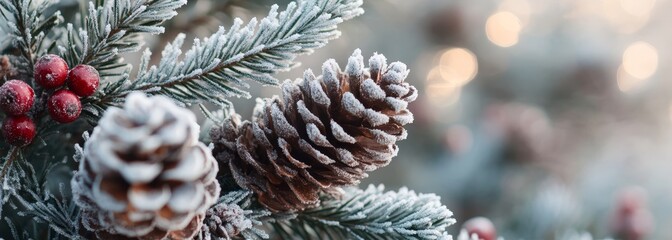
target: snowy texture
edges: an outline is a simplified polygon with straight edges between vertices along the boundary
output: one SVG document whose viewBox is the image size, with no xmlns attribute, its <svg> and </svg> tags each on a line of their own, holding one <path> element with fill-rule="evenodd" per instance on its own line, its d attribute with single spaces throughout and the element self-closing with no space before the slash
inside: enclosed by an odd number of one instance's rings
<svg viewBox="0 0 672 240">
<path fill-rule="evenodd" d="M 299 236 L 305 239 L 449 239 L 445 229 L 456 222 L 452 217 L 452 212 L 440 203 L 440 197 L 433 194 L 418 194 L 405 188 L 403 188 L 396 192 L 392 191 L 384 192 L 384 187 L 370 185 L 365 191 L 353 188 L 347 189 L 344 199 L 325 199 L 319 207 L 298 213 L 297 218 L 287 221 L 283 221 L 273 224 L 281 237 Z"/>
<path fill-rule="evenodd" d="M 116 75 L 120 71 L 112 71 L 118 68 L 126 66 L 119 53 L 139 51 L 143 43 L 140 33 L 157 34 L 163 33 L 164 29 L 160 25 L 165 21 L 177 15 L 176 9 L 185 4 L 187 0 L 113 0 L 107 1 L 98 0 L 88 2 L 84 25 L 68 25 L 66 37 L 60 48 L 69 65 L 85 64 L 90 65 L 99 70 L 102 76 Z"/>
<path fill-rule="evenodd" d="M 337 38 L 341 33 L 335 28 L 340 23 L 363 13 L 361 8 L 362 0 L 301 0 L 289 4 L 284 11 L 278 12 L 278 6 L 274 5 L 267 16 L 259 21 L 254 19 L 245 25 L 241 19 L 236 19 L 233 26 L 226 32 L 223 27 L 211 36 L 203 40 L 196 39 L 192 48 L 183 55 L 181 51 L 185 36 L 180 34 L 172 44 L 168 44 L 162 53 L 162 58 L 158 66 L 148 67 L 151 52 L 145 51 L 137 78 L 128 85 L 111 87 L 105 90 L 107 94 L 122 96 L 128 91 L 137 90 L 145 91 L 160 86 L 159 91 L 152 93 L 169 96 L 183 103 L 211 102 L 222 105 L 228 104 L 227 98 L 233 96 L 249 96 L 246 92 L 237 88 L 249 86 L 243 80 L 251 80 L 274 85 L 279 82 L 271 75 L 281 71 L 286 71 L 297 65 L 294 60 L 298 55 L 312 53 L 315 49 L 325 46 L 329 40 Z"/>
<path fill-rule="evenodd" d="M 222 126 L 211 131 L 211 139 L 215 145 L 214 153 L 218 161 L 228 166 L 239 185 L 256 193 L 260 202 L 270 209 L 280 212 L 285 211 L 301 210 L 319 203 L 319 194 L 324 191 L 333 192 L 336 187 L 355 184 L 367 176 L 367 172 L 386 166 L 398 152 L 396 142 L 406 138 L 405 124 L 411 122 L 413 114 L 405 107 L 418 96 L 416 89 L 404 81 L 409 72 L 403 64 L 398 62 L 387 65 L 385 57 L 377 54 L 370 58 L 369 68 L 364 68 L 364 62 L 360 51 L 356 50 L 350 59 L 344 73 L 333 60 L 326 61 L 323 68 L 323 76 L 317 77 L 309 70 L 305 72 L 304 77 L 295 82 L 287 81 L 282 84 L 283 96 L 259 101 L 251 121 L 240 122 L 240 116 L 233 114 Z M 391 86 L 405 91 L 389 91 Z"/>
<path fill-rule="evenodd" d="M 195 117 L 190 111 L 176 106 L 170 99 L 160 96 L 149 98 L 140 93 L 133 93 L 127 98 L 124 108 L 109 108 L 86 143 L 79 160 L 80 164 L 79 170 L 72 179 L 73 194 L 77 203 L 82 209 L 82 223 L 86 229 L 94 233 L 101 238 L 112 237 L 116 234 L 132 237 L 187 237 L 194 236 L 200 228 L 207 209 L 216 202 L 219 192 L 219 185 L 215 178 L 218 167 L 208 148 L 197 140 L 199 128 L 195 121 Z"/>
<path fill-rule="evenodd" d="M 271 216 L 271 211 L 260 209 L 250 210 L 252 201 L 249 197 L 253 194 L 248 191 L 232 191 L 221 197 L 217 204 L 210 208 L 207 212 L 201 232 L 199 234 L 198 239 L 203 240 L 236 239 L 265 239 L 269 238 L 268 234 L 259 228 L 262 224 L 262 221 Z"/>
</svg>

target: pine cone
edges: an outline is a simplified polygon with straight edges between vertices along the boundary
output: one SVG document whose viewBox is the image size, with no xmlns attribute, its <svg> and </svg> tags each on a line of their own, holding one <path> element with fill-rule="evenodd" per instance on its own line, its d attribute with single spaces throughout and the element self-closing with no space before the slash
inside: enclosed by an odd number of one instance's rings
<svg viewBox="0 0 672 240">
<path fill-rule="evenodd" d="M 344 73 L 333 59 L 323 65 L 323 76 L 316 78 L 310 70 L 305 72 L 304 78 L 294 82 L 286 81 L 282 84 L 283 96 L 260 101 L 255 109 L 252 121 L 240 122 L 240 115 L 234 114 L 224 122 L 223 127 L 212 129 L 211 138 L 215 144 L 214 153 L 217 160 L 228 165 L 233 176 L 239 185 L 256 193 L 259 201 L 273 211 L 288 211 L 301 210 L 317 204 L 319 192 L 334 193 L 338 186 L 355 184 L 367 176 L 367 172 L 388 164 L 398 151 L 396 142 L 407 137 L 403 126 L 413 121 L 413 116 L 407 108 L 408 103 L 417 98 L 417 90 L 404 81 L 408 74 L 405 64 L 396 62 L 387 66 L 385 56 L 376 54 L 369 61 L 369 69 L 365 68 L 361 52 L 357 49 L 350 58 Z"/>
<path fill-rule="evenodd" d="M 165 97 L 156 97 L 148 98 L 138 93 L 133 93 L 127 98 L 124 109 L 114 108 L 108 109 L 88 140 L 79 158 L 80 162 L 79 170 L 72 179 L 73 194 L 76 202 L 82 209 L 82 223 L 86 230 L 93 232 L 100 239 L 190 239 L 199 231 L 207 209 L 214 204 L 219 195 L 220 188 L 216 178 L 218 167 L 208 147 L 198 142 L 199 127 L 196 123 L 195 116 L 189 111 L 178 107 Z"/>
<path fill-rule="evenodd" d="M 219 203 L 212 207 L 207 211 L 201 231 L 197 239 L 202 240 L 241 239 L 268 239 L 269 237 L 264 231 L 258 228 L 262 225 L 262 219 L 271 215 L 270 211 L 263 209 L 259 209 L 251 210 L 251 202 L 249 196 L 251 192 L 242 190 L 240 191 L 233 191 L 220 198 Z"/>
<path fill-rule="evenodd" d="M 245 217 L 245 211 L 239 206 L 235 204 L 218 204 L 208 210 L 206 214 L 206 218 L 201 233 L 208 236 L 208 239 L 216 235 L 217 239 L 229 239 L 233 236 L 237 236 L 241 231 L 252 227 L 252 222 Z"/>
</svg>

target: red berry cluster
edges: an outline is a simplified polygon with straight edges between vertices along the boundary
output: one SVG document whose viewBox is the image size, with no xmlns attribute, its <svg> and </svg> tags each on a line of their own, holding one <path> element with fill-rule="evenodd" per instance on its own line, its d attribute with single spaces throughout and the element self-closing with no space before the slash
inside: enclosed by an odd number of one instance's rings
<svg viewBox="0 0 672 240">
<path fill-rule="evenodd" d="M 95 93 L 99 85 L 100 79 L 99 74 L 96 69 L 88 65 L 79 65 L 70 70 L 65 61 L 58 56 L 49 54 L 42 57 L 36 62 L 34 69 L 34 77 L 37 84 L 48 90 L 60 88 L 51 94 L 47 101 L 47 109 L 52 119 L 61 123 L 68 123 L 76 120 L 80 115 L 82 108 L 80 97 L 88 97 Z M 34 91 L 28 84 L 19 80 L 12 80 L 7 82 L 0 87 L 0 109 L 8 115 L 2 126 L 2 132 L 5 139 L 11 144 L 17 146 L 25 146 L 31 142 L 35 135 L 35 124 L 27 115 L 34 102 Z"/>
<path fill-rule="evenodd" d="M 62 87 L 67 84 L 67 89 L 63 88 L 54 92 L 48 99 L 47 106 L 49 113 L 53 120 L 62 123 L 68 123 L 74 121 L 79 117 L 82 107 L 79 97 L 86 97 L 95 93 L 100 81 L 99 74 L 96 69 L 88 65 L 79 65 L 69 70 L 66 62 L 58 56 L 54 55 L 45 55 L 38 60 L 35 66 L 34 75 L 36 82 L 41 86 L 47 89 L 53 89 Z"/>
</svg>

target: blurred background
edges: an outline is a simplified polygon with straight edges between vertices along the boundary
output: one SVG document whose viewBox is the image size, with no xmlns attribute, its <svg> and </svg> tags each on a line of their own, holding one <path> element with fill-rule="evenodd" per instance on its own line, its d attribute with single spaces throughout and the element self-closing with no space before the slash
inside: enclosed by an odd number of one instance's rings
<svg viewBox="0 0 672 240">
<path fill-rule="evenodd" d="M 574 232 L 590 232 L 597 238 L 614 237 L 621 239 L 672 239 L 672 173 L 672 87 L 670 61 L 672 30 L 672 0 L 366 0 L 365 5 L 366 14 L 340 26 L 343 36 L 311 55 L 300 57 L 301 67 L 280 75 L 280 79 L 295 79 L 308 67 L 318 71 L 325 60 L 333 58 L 343 65 L 354 49 L 361 48 L 366 57 L 378 52 L 386 55 L 389 60 L 407 63 L 412 71 L 408 81 L 421 90 L 421 97 L 410 106 L 417 119 L 409 128 L 409 138 L 400 143 L 400 154 L 388 167 L 373 173 L 366 183 L 383 183 L 390 189 L 407 186 L 420 192 L 436 192 L 454 213 L 459 222 L 450 231 L 457 233 L 461 224 L 472 217 L 483 216 L 493 220 L 500 236 L 510 239 L 558 239 Z M 192 0 L 167 27 L 166 35 L 150 37 L 149 47 L 157 53 L 181 31 L 191 38 L 208 36 L 221 25 L 229 27 L 233 18 L 263 17 L 274 2 L 283 6 L 289 1 L 251 0 Z M 250 117 L 255 99 L 233 99 L 236 110 L 244 117 Z M 253 85 L 250 90 L 253 97 L 268 97 L 279 93 L 278 88 Z M 63 0 L 62 4 L 76 9 L 76 0 Z M 133 63 L 138 57 L 130 56 L 126 58 Z"/>
</svg>

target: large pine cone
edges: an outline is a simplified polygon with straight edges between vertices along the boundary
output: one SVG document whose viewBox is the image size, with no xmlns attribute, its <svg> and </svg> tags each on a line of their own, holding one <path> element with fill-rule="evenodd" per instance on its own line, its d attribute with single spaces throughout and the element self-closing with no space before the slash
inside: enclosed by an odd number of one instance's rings
<svg viewBox="0 0 672 240">
<path fill-rule="evenodd" d="M 207 209 L 214 204 L 219 195 L 220 188 L 216 178 L 218 166 L 211 154 L 211 150 L 198 141 L 199 127 L 196 123 L 194 115 L 190 111 L 178 107 L 165 97 L 156 97 L 148 98 L 138 93 L 133 93 L 127 98 L 124 109 L 111 108 L 106 112 L 78 157 L 80 161 L 79 170 L 72 179 L 73 194 L 76 202 L 82 209 L 82 223 L 86 229 L 96 235 L 100 239 L 190 239 L 199 231 Z"/>
<path fill-rule="evenodd" d="M 285 81 L 282 86 L 282 100 L 277 97 L 260 101 L 255 109 L 252 121 L 240 122 L 240 116 L 234 113 L 224 122 L 223 127 L 212 129 L 211 138 L 215 144 L 214 153 L 218 161 L 228 165 L 238 185 L 256 192 L 259 202 L 274 211 L 288 211 L 301 210 L 317 204 L 319 192 L 334 192 L 338 186 L 355 184 L 367 176 L 366 172 L 387 165 L 398 152 L 396 142 L 407 137 L 403 126 L 413 121 L 413 116 L 407 108 L 408 103 L 417 98 L 417 90 L 404 81 L 408 74 L 406 65 L 397 61 L 387 66 L 385 56 L 376 54 L 369 61 L 369 69 L 365 68 L 361 52 L 357 49 L 350 58 L 344 73 L 333 59 L 323 64 L 323 76 L 317 77 L 309 70 L 305 72 L 304 78 L 294 82 Z"/>
</svg>

